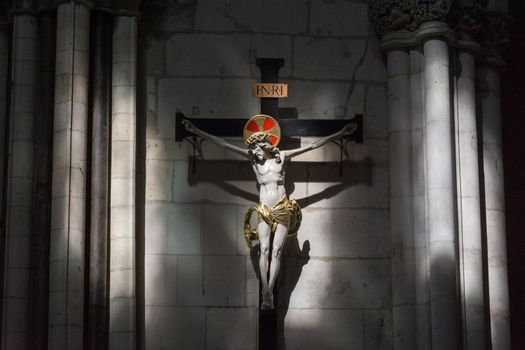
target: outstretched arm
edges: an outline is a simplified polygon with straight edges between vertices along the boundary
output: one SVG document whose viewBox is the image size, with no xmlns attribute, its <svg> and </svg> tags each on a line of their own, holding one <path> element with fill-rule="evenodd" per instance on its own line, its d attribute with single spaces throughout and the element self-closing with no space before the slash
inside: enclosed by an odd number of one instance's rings
<svg viewBox="0 0 525 350">
<path fill-rule="evenodd" d="M 337 132 L 333 134 L 320 138 L 309 144 L 303 147 L 295 149 L 283 151 L 286 158 L 291 158 L 314 149 L 321 147 L 327 143 L 349 135 L 355 132 L 357 128 L 357 123 L 348 123 L 344 128 Z"/>
<path fill-rule="evenodd" d="M 238 147 L 227 142 L 223 139 L 210 134 L 205 132 L 194 125 L 188 119 L 183 119 L 182 123 L 187 131 L 203 138 L 210 141 L 219 147 L 227 149 L 244 157 L 249 158 L 248 150 Z"/>
</svg>

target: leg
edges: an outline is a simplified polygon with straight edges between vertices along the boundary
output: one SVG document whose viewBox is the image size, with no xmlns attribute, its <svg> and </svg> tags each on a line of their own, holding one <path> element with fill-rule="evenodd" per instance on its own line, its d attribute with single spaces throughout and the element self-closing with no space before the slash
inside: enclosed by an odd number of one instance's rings
<svg viewBox="0 0 525 350">
<path fill-rule="evenodd" d="M 271 231 L 270 227 L 263 221 L 258 224 L 258 228 L 260 251 L 259 263 L 261 283 L 262 285 L 262 294 L 263 298 L 262 309 L 267 308 L 265 304 L 265 297 L 268 293 L 268 278 L 269 256 L 269 250 Z"/>
<path fill-rule="evenodd" d="M 282 250 L 288 233 L 288 229 L 283 226 L 279 224 L 276 229 L 274 236 L 272 251 L 272 259 L 270 268 L 270 272 L 268 288 L 271 295 L 271 303 L 273 309 L 273 288 L 280 269 Z"/>
</svg>

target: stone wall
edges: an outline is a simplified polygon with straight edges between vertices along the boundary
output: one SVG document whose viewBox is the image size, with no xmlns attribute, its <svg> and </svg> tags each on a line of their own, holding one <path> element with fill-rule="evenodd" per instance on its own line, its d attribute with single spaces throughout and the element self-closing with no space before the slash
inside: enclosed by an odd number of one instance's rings
<svg viewBox="0 0 525 350">
<path fill-rule="evenodd" d="M 391 287 L 387 116 L 386 105 L 386 70 L 380 55 L 379 41 L 369 26 L 367 1 L 317 0 L 266 1 L 220 0 L 187 1 L 168 5 L 158 1 L 150 4 L 144 15 L 147 48 L 145 54 L 147 95 L 145 255 L 146 348 L 151 349 L 171 348 L 256 349 L 258 333 L 258 283 L 256 272 L 257 257 L 245 245 L 241 231 L 245 210 L 258 199 L 255 178 L 248 163 L 229 153 L 204 142 L 204 161 L 198 161 L 193 174 L 190 144 L 174 142 L 175 112 L 179 108 L 187 117 L 246 118 L 259 113 L 259 101 L 251 96 L 251 85 L 258 80 L 259 71 L 255 64 L 255 57 L 285 58 L 285 65 L 280 72 L 281 81 L 289 83 L 289 98 L 280 101 L 280 107 L 296 109 L 300 119 L 350 119 L 356 114 L 364 114 L 365 128 L 364 144 L 350 145 L 348 159 L 344 164 L 343 176 L 339 175 L 339 148 L 333 144 L 295 158 L 287 170 L 287 190 L 290 197 L 298 199 L 303 208 L 303 224 L 296 239 L 287 241 L 278 294 L 280 348 L 322 349 L 391 349 Z M 240 145 L 241 137 L 230 140 Z"/>
</svg>

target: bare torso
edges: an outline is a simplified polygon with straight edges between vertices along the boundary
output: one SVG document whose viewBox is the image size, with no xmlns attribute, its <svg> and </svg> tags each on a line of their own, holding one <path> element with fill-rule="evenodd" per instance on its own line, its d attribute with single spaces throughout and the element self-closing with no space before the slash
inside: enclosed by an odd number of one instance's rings
<svg viewBox="0 0 525 350">
<path fill-rule="evenodd" d="M 279 162 L 274 158 L 265 159 L 262 163 L 253 162 L 252 165 L 257 178 L 257 181 L 260 186 L 260 202 L 271 208 L 281 199 L 286 195 L 284 184 L 284 171 L 283 167 L 284 163 L 284 156 L 281 151 L 281 161 Z"/>
</svg>

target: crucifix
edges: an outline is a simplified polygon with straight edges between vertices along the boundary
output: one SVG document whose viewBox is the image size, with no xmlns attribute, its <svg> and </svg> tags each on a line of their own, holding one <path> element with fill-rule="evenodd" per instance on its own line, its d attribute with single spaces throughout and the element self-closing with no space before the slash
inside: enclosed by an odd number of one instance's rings
<svg viewBox="0 0 525 350">
<path fill-rule="evenodd" d="M 216 119 L 185 118 L 178 112 L 176 119 L 176 140 L 181 140 L 185 137 L 191 137 L 194 150 L 199 149 L 201 140 L 207 140 L 218 146 L 240 155 L 250 161 L 259 186 L 259 203 L 251 207 L 246 214 L 244 226 L 244 236 L 248 245 L 259 244 L 260 300 L 259 327 L 260 349 L 270 349 L 276 346 L 276 316 L 274 294 L 274 288 L 281 264 L 281 252 L 287 237 L 296 234 L 301 222 L 301 209 L 296 201 L 289 199 L 284 188 L 284 165 L 293 157 L 320 147 L 329 142 L 338 141 L 342 151 L 350 139 L 362 143 L 362 116 L 349 120 L 288 120 L 284 119 L 280 122 L 272 117 L 279 114 L 278 99 L 273 94 L 283 94 L 283 84 L 278 84 L 278 70 L 284 63 L 284 59 L 258 59 L 257 64 L 261 71 L 261 83 L 275 83 L 275 88 L 268 86 L 261 91 L 266 97 L 261 99 L 261 113 L 244 122 L 243 137 L 247 148 L 242 148 L 228 142 L 219 136 L 232 136 L 239 132 L 233 125 L 239 126 L 239 121 L 235 119 L 220 120 Z M 276 146 L 280 143 L 282 128 L 288 136 L 322 136 L 313 142 L 302 147 L 288 150 L 281 150 Z M 250 222 L 253 214 L 257 216 L 257 223 L 256 227 L 251 227 Z"/>
</svg>

